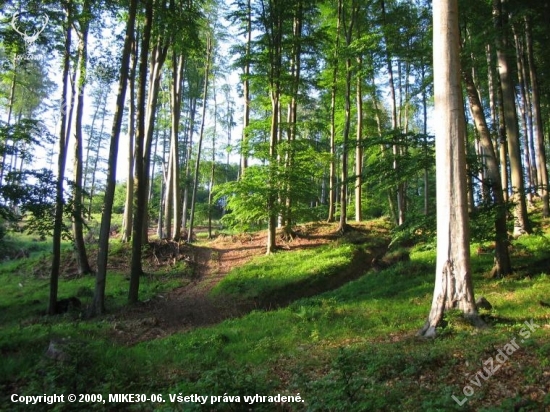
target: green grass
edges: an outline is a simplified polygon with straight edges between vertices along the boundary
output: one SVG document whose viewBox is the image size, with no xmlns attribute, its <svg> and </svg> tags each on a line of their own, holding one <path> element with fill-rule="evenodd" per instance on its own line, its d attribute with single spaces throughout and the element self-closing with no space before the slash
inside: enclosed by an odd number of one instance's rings
<svg viewBox="0 0 550 412">
<path fill-rule="evenodd" d="M 446 326 L 434 341 L 415 338 L 429 311 L 433 291 L 435 252 L 419 245 L 411 250 L 411 260 L 399 262 L 384 270 L 373 271 L 337 289 L 298 300 L 285 307 L 269 311 L 258 310 L 239 318 L 228 320 L 217 325 L 125 347 L 112 341 L 113 321 L 109 316 L 93 320 L 83 320 L 71 314 L 50 318 L 42 316 L 38 312 L 47 294 L 47 281 L 10 272 L 14 266 L 1 266 L 0 294 L 3 298 L 0 326 L 0 398 L 10 394 L 75 393 L 161 393 L 168 402 L 156 405 L 120 404 L 116 410 L 248 410 L 244 403 L 172 404 L 167 394 L 229 395 L 242 397 L 249 395 L 299 394 L 306 402 L 281 405 L 261 403 L 252 406 L 255 411 L 363 411 L 367 410 L 412 411 L 513 410 L 521 400 L 525 410 L 542 410 L 550 404 L 547 373 L 550 356 L 549 309 L 539 305 L 540 300 L 550 303 L 550 273 L 530 268 L 529 263 L 550 258 L 545 236 L 529 236 L 516 241 L 525 247 L 513 257 L 514 265 L 520 268 L 515 275 L 501 280 L 487 279 L 493 257 L 472 255 L 475 294 L 487 297 L 494 309 L 483 314 L 493 326 L 486 330 L 471 329 L 454 310 L 446 315 Z M 266 299 L 300 287 L 316 287 L 347 268 L 363 246 L 339 243 L 297 253 L 288 251 L 256 259 L 231 273 L 215 290 L 216 295 L 241 299 Z M 462 390 L 487 359 L 520 333 L 529 319 L 542 327 L 533 332 L 495 375 L 482 382 L 462 408 L 451 397 L 463 398 Z M 42 355 L 52 336 L 72 336 L 69 362 L 55 362 Z M 108 275 L 108 293 L 113 306 L 120 307 L 125 299 L 127 281 L 122 273 Z M 61 281 L 60 295 L 73 295 L 82 287 L 90 287 L 88 278 Z M 144 282 L 144 296 L 154 292 L 156 284 L 171 287 L 171 276 L 160 275 Z M 26 410 L 23 405 L 8 404 L 5 410 Z M 527 403 L 531 393 L 539 393 L 535 403 Z M 70 410 L 70 404 L 59 405 L 58 410 Z M 18 284 L 22 279 L 24 292 Z"/>
<path fill-rule="evenodd" d="M 330 245 L 322 246 L 314 249 L 291 252 L 284 251 L 269 255 L 257 257 L 247 264 L 231 271 L 212 291 L 213 295 L 232 295 L 236 299 L 247 301 L 256 300 L 264 301 L 268 299 L 274 300 L 281 299 L 293 294 L 292 290 L 298 288 L 308 289 L 327 282 L 330 278 L 345 270 L 351 263 L 357 251 L 356 246 L 343 244 L 338 246 Z"/>
</svg>

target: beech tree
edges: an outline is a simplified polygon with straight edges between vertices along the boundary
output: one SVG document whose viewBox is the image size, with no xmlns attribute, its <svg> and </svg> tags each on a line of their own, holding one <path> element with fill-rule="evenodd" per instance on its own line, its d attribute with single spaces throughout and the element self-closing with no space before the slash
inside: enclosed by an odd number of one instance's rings
<svg viewBox="0 0 550 412">
<path fill-rule="evenodd" d="M 122 52 L 119 79 L 119 85 L 115 111 L 111 133 L 107 179 L 107 184 L 101 222 L 98 248 L 97 269 L 95 287 L 93 300 L 90 310 L 90 315 L 98 315 L 104 313 L 105 309 L 105 291 L 107 271 L 110 229 L 116 182 L 117 156 L 124 108 L 124 104 L 129 77 L 130 58 L 132 45 L 134 41 L 134 32 L 138 0 L 130 0 L 127 17 L 126 30 L 124 44 Z"/>
<path fill-rule="evenodd" d="M 436 130 L 436 186 L 438 202 L 437 207 L 437 253 L 435 285 L 431 310 L 424 327 L 419 331 L 419 335 L 426 337 L 435 337 L 436 328 L 442 319 L 445 310 L 455 308 L 460 310 L 477 325 L 481 326 L 482 322 L 477 313 L 471 276 L 466 181 L 466 169 L 464 136 L 465 124 L 460 79 L 458 0 L 433 0 L 433 33 L 434 83 Z"/>
</svg>

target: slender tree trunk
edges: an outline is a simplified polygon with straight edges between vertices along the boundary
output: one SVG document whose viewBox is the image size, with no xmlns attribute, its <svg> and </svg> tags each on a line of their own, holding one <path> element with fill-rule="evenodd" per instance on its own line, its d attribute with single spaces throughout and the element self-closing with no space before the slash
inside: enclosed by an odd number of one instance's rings
<svg viewBox="0 0 550 412">
<path fill-rule="evenodd" d="M 192 235 L 194 220 L 194 215 L 196 203 L 196 197 L 199 181 L 199 171 L 201 152 L 204 133 L 204 129 L 206 120 L 206 113 L 208 93 L 208 87 L 210 74 L 212 54 L 212 39 L 210 35 L 208 35 L 206 49 L 206 59 L 204 71 L 204 79 L 203 98 L 202 115 L 197 152 L 197 156 L 195 164 L 194 176 L 192 194 L 191 207 L 189 223 L 189 228 L 187 240 L 190 244 L 192 241 Z"/>
<path fill-rule="evenodd" d="M 146 93 L 149 51 L 153 19 L 153 0 L 147 0 L 145 4 L 145 17 L 140 54 L 136 113 L 137 117 L 137 127 L 135 141 L 135 192 L 134 197 L 135 201 L 132 231 L 132 244 L 131 267 L 130 281 L 128 299 L 130 303 L 136 303 L 139 298 L 139 284 L 140 278 L 143 272 L 142 265 L 143 228 L 144 224 L 147 192 L 147 179 L 145 175 L 147 171 L 144 166 L 145 143 L 146 125 L 145 127 Z"/>
<path fill-rule="evenodd" d="M 147 102 L 145 118 L 145 140 L 143 148 L 143 171 L 145 190 L 145 195 L 143 208 L 142 229 L 143 243 L 148 243 L 149 215 L 148 216 L 149 194 L 146 192 L 150 189 L 154 179 L 150 176 L 154 171 L 154 167 L 151 171 L 152 146 L 155 128 L 155 120 L 157 112 L 158 98 L 162 73 L 162 69 L 167 55 L 168 47 L 161 36 L 157 39 L 151 54 L 150 68 L 147 97 Z M 141 202 L 138 198 L 137 203 Z"/>
<path fill-rule="evenodd" d="M 217 95 L 215 79 L 213 79 L 212 92 L 213 96 L 214 112 L 214 119 L 212 138 L 212 150 L 211 165 L 209 182 L 208 197 L 208 238 L 212 239 L 213 236 L 212 231 L 212 222 L 213 200 L 213 191 L 215 175 L 216 147 L 217 124 L 218 116 L 218 110 Z"/>
<path fill-rule="evenodd" d="M 74 241 L 77 260 L 78 272 L 81 276 L 92 273 L 87 256 L 83 232 L 84 226 L 83 221 L 84 215 L 82 186 L 83 182 L 83 142 L 82 123 L 84 107 L 84 96 L 87 79 L 86 66 L 87 66 L 88 28 L 89 24 L 87 20 L 90 18 L 86 15 L 80 21 L 80 28 L 81 32 L 79 38 L 78 50 L 79 58 L 78 62 L 77 103 L 75 117 L 75 133 L 74 152 L 73 175 L 73 209 L 72 224 Z M 89 3 L 86 0 L 83 5 L 83 13 L 88 14 L 91 12 Z"/>
<path fill-rule="evenodd" d="M 118 91 L 110 143 L 107 177 L 107 183 L 104 200 L 100 229 L 97 264 L 97 270 L 94 295 L 93 301 L 90 310 L 90 315 L 98 315 L 105 312 L 105 292 L 109 243 L 110 228 L 116 183 L 116 174 L 119 140 L 124 109 L 124 104 L 127 86 L 129 79 L 130 56 L 133 40 L 138 0 L 130 0 L 128 18 L 126 25 L 126 32 L 120 67 L 119 87 Z"/>
<path fill-rule="evenodd" d="M 506 220 L 506 204 L 504 200 L 501 184 L 500 175 L 498 168 L 498 163 L 491 137 L 487 124 L 477 89 L 471 76 L 468 72 L 463 71 L 463 77 L 475 125 L 480 137 L 480 143 L 483 149 L 487 171 L 487 179 L 482 182 L 488 185 L 493 197 L 493 201 L 496 206 L 495 227 L 495 265 L 492 271 L 493 277 L 502 277 L 511 274 L 512 270 L 509 253 L 509 245 Z"/>
<path fill-rule="evenodd" d="M 337 22 L 335 44 L 333 60 L 333 66 L 331 92 L 331 107 L 330 111 L 331 115 L 330 123 L 330 155 L 329 178 L 329 194 L 328 198 L 329 208 L 327 222 L 334 222 L 335 218 L 336 200 L 336 132 L 336 107 L 337 85 L 338 68 L 340 48 L 340 36 L 342 16 L 342 1 L 338 0 Z"/>
<path fill-rule="evenodd" d="M 53 235 L 53 241 L 52 262 L 50 280 L 50 290 L 48 312 L 49 316 L 57 313 L 57 306 L 58 284 L 61 256 L 61 239 L 63 227 L 63 217 L 64 201 L 63 197 L 64 185 L 64 179 L 66 160 L 66 144 L 67 102 L 67 98 L 69 85 L 71 49 L 72 15 L 72 3 L 70 2 L 65 10 L 66 14 L 66 34 L 64 47 L 63 70 L 63 80 L 61 102 L 59 147 L 58 162 L 58 170 L 56 188 L 56 199 Z"/>
<path fill-rule="evenodd" d="M 512 25 L 514 40 L 516 51 L 516 60 L 519 91 L 519 99 L 518 106 L 520 115 L 520 119 L 523 131 L 523 138 L 525 142 L 523 147 L 526 171 L 527 187 L 527 199 L 531 205 L 533 202 L 533 188 L 537 186 L 536 179 L 536 166 L 534 161 L 531 161 L 532 137 L 532 130 L 528 96 L 527 96 L 524 58 L 523 45 L 516 28 Z"/>
<path fill-rule="evenodd" d="M 249 134 L 248 128 L 250 123 L 250 66 L 251 64 L 250 59 L 252 36 L 252 17 L 251 0 L 247 0 L 247 37 L 245 53 L 245 57 L 243 83 L 243 97 L 244 101 L 243 114 L 243 128 L 241 146 L 241 160 L 240 177 L 242 178 L 246 169 L 248 166 L 248 154 L 249 150 L 248 146 Z"/>
<path fill-rule="evenodd" d="M 352 61 L 351 57 L 346 57 L 346 64 L 345 99 L 345 115 L 343 135 L 343 145 L 341 171 L 340 210 L 340 218 L 338 231 L 342 233 L 346 232 L 347 228 L 347 224 L 348 178 L 348 150 L 351 121 L 351 93 L 352 71 Z M 356 5 L 352 3 L 352 8 L 348 28 L 344 22 L 344 28 L 346 40 L 346 47 L 349 48 L 352 42 L 353 28 L 357 12 Z"/>
<path fill-rule="evenodd" d="M 512 189 L 512 199 L 516 204 L 514 211 L 514 236 L 519 236 L 526 233 L 531 233 L 531 228 L 527 212 L 523 175 L 523 169 L 521 159 L 521 151 L 518 127 L 518 122 L 515 101 L 515 90 L 511 75 L 511 68 L 508 62 L 508 57 L 506 52 L 508 48 L 508 41 L 504 26 L 505 14 L 505 5 L 508 0 L 493 0 L 493 13 L 496 27 L 499 32 L 496 37 L 498 67 L 502 91 L 505 122 L 507 137 L 510 166 Z"/>
<path fill-rule="evenodd" d="M 280 125 L 281 109 L 283 50 L 283 11 L 280 3 L 270 0 L 269 5 L 271 14 L 268 19 L 265 13 L 265 7 L 263 10 L 262 20 L 269 43 L 267 50 L 269 58 L 269 72 L 268 77 L 271 105 L 271 123 L 269 139 L 269 149 L 267 209 L 268 222 L 267 237 L 266 254 L 270 254 L 276 251 L 276 234 L 278 210 L 278 199 L 280 194 L 279 185 L 279 177 L 278 142 L 280 141 L 282 131 Z"/>
<path fill-rule="evenodd" d="M 550 217 L 550 211 L 548 189 L 548 173 L 543 125 L 541 111 L 540 93 L 537 73 L 535 65 L 533 49 L 532 32 L 530 19 L 527 15 L 525 18 L 526 44 L 529 70 L 529 75 L 531 82 L 531 90 L 533 114 L 533 120 L 535 127 L 535 134 L 534 138 L 536 146 L 536 152 L 538 179 L 539 186 L 538 191 L 542 199 L 543 217 Z"/>
<path fill-rule="evenodd" d="M 123 219 L 123 229 L 121 239 L 122 242 L 129 242 L 131 238 L 133 222 L 133 205 L 134 201 L 133 197 L 135 189 L 134 186 L 135 144 L 134 140 L 135 136 L 135 77 L 137 65 L 137 52 L 136 48 L 137 42 L 135 38 L 132 38 L 131 53 L 130 59 L 128 83 L 129 87 L 129 94 L 128 133 L 128 172 L 126 188 L 126 195 Z"/>
<path fill-rule="evenodd" d="M 427 97 L 427 93 L 425 84 L 426 76 L 426 67 L 422 58 L 421 65 L 421 80 L 423 85 L 422 94 L 423 121 L 424 147 L 424 154 L 427 158 L 428 152 L 428 114 Z M 424 197 L 424 215 L 428 215 L 430 210 L 429 193 L 429 172 L 427 167 L 425 167 L 423 175 Z"/>
<path fill-rule="evenodd" d="M 389 41 L 388 37 L 385 34 L 386 48 L 386 65 L 388 73 L 388 80 L 390 92 L 392 131 L 397 132 L 399 127 L 397 107 L 397 100 L 395 82 L 392 63 L 392 55 L 387 45 Z M 396 214 L 397 218 L 396 222 L 399 226 L 404 223 L 404 199 L 403 186 L 402 184 L 398 184 L 394 191 L 390 189 L 390 208 L 393 208 L 393 196 L 395 195 L 397 199 L 397 209 Z M 393 147 L 394 160 L 393 167 L 395 170 L 399 170 L 399 164 L 400 148 L 395 144 Z M 387 26 L 385 0 L 380 0 L 380 4 L 382 13 L 383 24 Z"/>
<path fill-rule="evenodd" d="M 510 200 L 509 187 L 510 189 L 510 181 L 508 147 L 509 147 L 508 142 L 505 123 L 506 121 L 504 113 L 502 89 L 499 82 L 497 85 L 497 110 L 499 122 L 498 123 L 498 130 L 499 152 L 501 171 L 501 178 L 504 197 L 507 202 Z"/>
<path fill-rule="evenodd" d="M 458 10 L 457 0 L 433 0 L 433 21 L 434 86 L 436 129 L 436 182 L 438 198 L 437 217 L 437 248 L 436 277 L 432 305 L 429 316 L 419 335 L 426 337 L 435 337 L 436 328 L 442 319 L 445 309 L 458 308 L 469 318 L 481 325 L 475 305 L 470 263 L 466 183 L 465 150 L 463 137 L 465 128 L 464 112 L 460 81 Z"/>
<path fill-rule="evenodd" d="M 176 59 L 178 64 L 174 64 L 173 71 L 174 80 L 173 87 L 173 100 L 174 104 L 172 116 L 172 135 L 175 136 L 174 141 L 174 147 L 171 151 L 173 158 L 173 162 L 171 171 L 173 175 L 172 185 L 173 197 L 173 214 L 174 220 L 173 233 L 174 239 L 178 240 L 181 238 L 182 216 L 182 195 L 180 173 L 181 168 L 179 150 L 179 124 L 181 116 L 181 107 L 183 92 L 183 82 L 184 60 L 184 56 L 180 56 Z"/>
<path fill-rule="evenodd" d="M 13 107 L 15 96 L 16 83 L 17 75 L 17 60 L 15 55 L 13 65 L 13 74 L 12 81 L 10 87 L 10 93 L 8 103 L 8 112 L 6 125 L 9 126 L 11 122 L 12 113 L 13 111 Z M 2 161 L 0 167 L 0 185 L 3 184 L 3 180 L 5 172 L 5 167 L 8 150 L 7 149 L 9 142 L 6 140 L 4 144 L 4 151 L 2 155 Z"/>
<path fill-rule="evenodd" d="M 96 183 L 97 171 L 99 163 L 100 158 L 99 153 L 101 149 L 101 146 L 103 142 L 103 138 L 105 119 L 105 112 L 102 118 L 99 135 L 97 143 L 97 149 L 96 156 L 94 156 L 92 172 L 92 179 L 89 190 L 89 198 L 88 211 L 88 215 L 91 215 L 92 211 L 93 201 L 93 197 L 96 191 Z"/>
<path fill-rule="evenodd" d="M 189 122 L 188 139 L 186 159 L 185 172 L 185 178 L 183 195 L 182 216 L 182 227 L 184 230 L 187 226 L 187 221 L 189 205 L 189 193 L 191 177 L 191 164 L 192 144 L 196 111 L 197 100 L 195 97 L 191 97 L 190 101 L 189 118 Z"/>
<path fill-rule="evenodd" d="M 362 138 L 363 128 L 363 107 L 362 84 L 363 80 L 361 75 L 359 74 L 362 69 L 362 59 L 361 57 L 357 59 L 359 68 L 358 66 L 357 82 L 356 99 L 357 115 L 356 136 L 355 165 L 355 219 L 358 223 L 362 221 L 362 180 L 363 158 Z"/>
</svg>

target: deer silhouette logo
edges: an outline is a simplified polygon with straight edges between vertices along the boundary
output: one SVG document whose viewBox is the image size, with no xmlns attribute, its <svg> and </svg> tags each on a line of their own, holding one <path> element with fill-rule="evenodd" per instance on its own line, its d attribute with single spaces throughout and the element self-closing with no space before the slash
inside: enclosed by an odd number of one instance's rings
<svg viewBox="0 0 550 412">
<path fill-rule="evenodd" d="M 18 27 L 18 23 L 20 23 L 20 18 L 23 13 L 17 13 L 12 16 L 11 25 L 16 32 L 21 35 L 25 43 L 27 52 L 28 52 L 34 43 L 38 38 L 39 35 L 43 32 L 47 25 L 49 21 L 49 17 L 44 13 L 40 18 L 42 24 L 39 28 L 35 28 L 33 34 L 28 34 L 26 31 L 22 30 Z"/>
</svg>

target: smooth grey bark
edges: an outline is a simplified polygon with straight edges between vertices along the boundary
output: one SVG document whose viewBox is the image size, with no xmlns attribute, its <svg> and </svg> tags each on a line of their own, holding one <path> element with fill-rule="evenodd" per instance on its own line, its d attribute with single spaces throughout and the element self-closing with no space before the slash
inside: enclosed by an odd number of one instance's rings
<svg viewBox="0 0 550 412">
<path fill-rule="evenodd" d="M 433 0 L 433 44 L 434 66 L 434 85 L 436 129 L 436 186 L 438 202 L 437 213 L 437 252 L 435 285 L 431 309 L 427 321 L 418 334 L 424 337 L 435 337 L 437 327 L 443 317 L 445 310 L 456 308 L 462 311 L 466 317 L 472 319 L 478 326 L 482 323 L 477 314 L 471 277 L 469 241 L 469 225 L 467 208 L 465 144 L 464 137 L 465 123 L 463 101 L 460 82 L 460 71 L 458 9 L 457 0 Z"/>
</svg>

